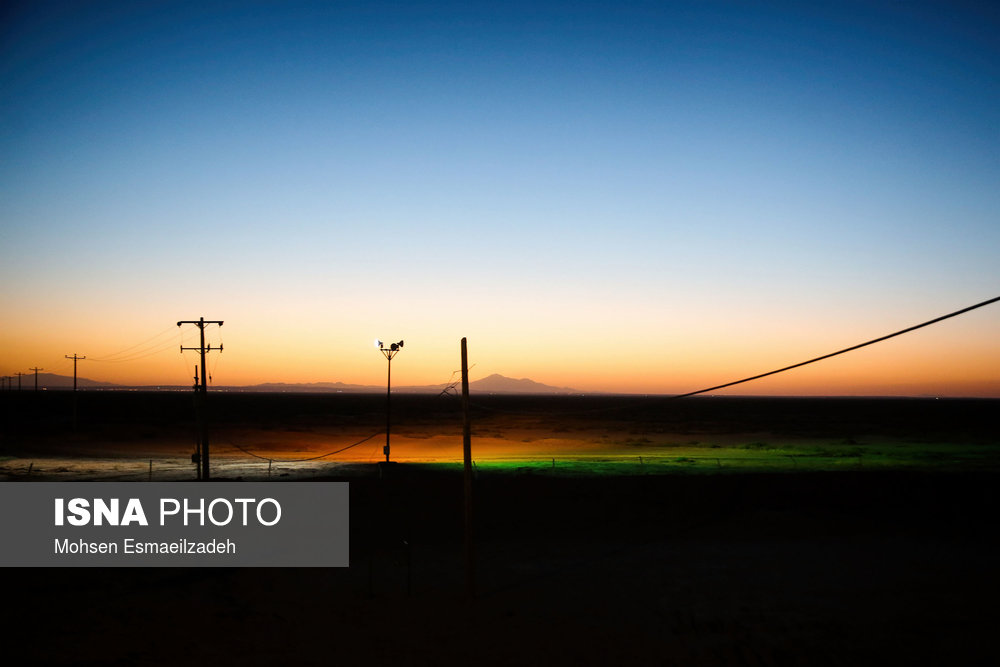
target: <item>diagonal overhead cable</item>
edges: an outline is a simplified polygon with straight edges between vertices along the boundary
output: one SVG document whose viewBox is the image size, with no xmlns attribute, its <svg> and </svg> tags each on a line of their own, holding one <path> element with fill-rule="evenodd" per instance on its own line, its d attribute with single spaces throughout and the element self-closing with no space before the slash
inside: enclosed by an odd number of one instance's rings
<svg viewBox="0 0 1000 667">
<path fill-rule="evenodd" d="M 761 374 L 699 390 L 682 394 L 670 396 L 669 398 L 683 398 L 724 388 L 758 379 L 800 367 L 868 346 L 936 323 L 968 312 L 977 309 L 995 302 L 1000 301 L 1000 296 L 988 300 L 936 318 L 875 339 L 805 361 Z"/>
<path fill-rule="evenodd" d="M 810 364 L 881 342 L 957 316 L 999 301 L 999 296 L 919 324 L 846 348 L 805 361 L 774 370 L 738 380 L 702 389 L 681 394 L 661 396 L 647 396 L 648 401 L 670 400 L 689 397 L 756 380 Z M 582 410 L 575 410 L 560 412 L 542 411 L 538 412 L 507 410 L 475 403 L 476 406 L 494 412 L 505 412 L 513 414 L 535 414 L 556 415 L 579 414 L 598 412 L 608 412 L 635 406 L 627 404 Z"/>
</svg>

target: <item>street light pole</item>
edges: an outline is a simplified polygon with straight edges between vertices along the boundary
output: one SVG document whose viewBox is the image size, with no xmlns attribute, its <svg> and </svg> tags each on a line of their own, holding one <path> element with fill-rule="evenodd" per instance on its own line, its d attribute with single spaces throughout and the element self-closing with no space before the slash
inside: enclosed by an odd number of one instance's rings
<svg viewBox="0 0 1000 667">
<path fill-rule="evenodd" d="M 386 414 L 386 443 L 384 447 L 384 452 L 387 463 L 390 459 L 390 449 L 391 413 L 391 356 L 387 355 L 387 391 Z"/>
<path fill-rule="evenodd" d="M 383 449 L 387 464 L 390 460 L 391 403 L 391 360 L 402 348 L 404 344 L 402 340 L 397 343 L 393 343 L 386 347 L 381 340 L 376 339 L 375 344 L 376 348 L 380 350 L 387 359 L 387 391 L 386 414 L 386 443 Z"/>
</svg>

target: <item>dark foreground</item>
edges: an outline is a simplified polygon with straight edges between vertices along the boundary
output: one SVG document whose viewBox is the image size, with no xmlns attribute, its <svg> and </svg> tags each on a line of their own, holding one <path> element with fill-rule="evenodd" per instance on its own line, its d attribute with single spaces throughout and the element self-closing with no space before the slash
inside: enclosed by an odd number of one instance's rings
<svg viewBox="0 0 1000 667">
<path fill-rule="evenodd" d="M 550 396 L 472 395 L 473 429 L 525 427 L 570 430 L 595 428 L 636 433 L 743 433 L 766 432 L 787 435 L 846 437 L 876 435 L 972 442 L 996 442 L 998 399 L 830 398 L 702 397 L 673 400 L 667 397 L 619 396 Z M 0 449 L 15 449 L 30 445 L 41 438 L 77 433 L 103 435 L 112 439 L 130 437 L 153 438 L 164 433 L 191 434 L 195 426 L 193 396 L 183 392 L 80 392 L 75 396 L 77 428 L 73 428 L 74 398 L 72 391 L 31 392 L 0 392 Z M 209 415 L 213 427 L 252 426 L 268 430 L 317 427 L 382 428 L 385 424 L 385 396 L 377 394 L 285 394 L 209 392 Z M 462 416 L 459 398 L 451 395 L 394 394 L 392 398 L 393 428 L 442 427 L 460 434 Z"/>
<path fill-rule="evenodd" d="M 992 474 L 847 471 L 827 473 L 562 478 L 501 475 L 476 480 L 476 598 L 466 599 L 462 551 L 461 476 L 395 464 L 382 477 L 351 478 L 351 568 L 339 569 L 10 570 L 4 573 L 4 627 L 7 647 L 44 664 L 302 664 L 393 665 L 608 664 L 719 665 L 994 664 L 999 654 L 995 638 L 1000 597 L 997 477 Z"/>
</svg>

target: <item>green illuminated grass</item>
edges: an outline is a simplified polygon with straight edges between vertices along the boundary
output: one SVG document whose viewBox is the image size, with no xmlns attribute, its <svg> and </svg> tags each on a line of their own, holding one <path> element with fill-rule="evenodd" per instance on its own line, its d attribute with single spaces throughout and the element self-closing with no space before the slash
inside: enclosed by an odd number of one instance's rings
<svg viewBox="0 0 1000 667">
<path fill-rule="evenodd" d="M 534 456 L 474 459 L 476 474 L 559 475 L 717 474 L 768 472 L 845 471 L 852 470 L 1000 471 L 1000 444 L 966 445 L 911 443 L 858 444 L 854 443 L 771 445 L 761 442 L 749 442 L 738 446 L 701 445 L 665 448 L 654 454 L 590 455 Z M 450 469 L 462 466 L 460 462 L 426 463 L 433 467 Z"/>
</svg>

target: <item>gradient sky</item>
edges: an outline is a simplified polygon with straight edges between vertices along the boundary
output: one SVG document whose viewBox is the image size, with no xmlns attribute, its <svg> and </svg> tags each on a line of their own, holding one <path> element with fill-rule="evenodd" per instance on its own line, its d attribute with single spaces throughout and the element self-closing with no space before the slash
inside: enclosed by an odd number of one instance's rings
<svg viewBox="0 0 1000 667">
<path fill-rule="evenodd" d="M 494 3 L 202 2 L 5 3 L 0 56 L 0 308 L 0 375 L 37 367 L 71 375 L 70 354 L 87 355 L 80 376 L 126 383 L 186 384 L 196 359 L 176 346 L 195 344 L 196 330 L 173 326 L 178 319 L 225 319 L 209 336 L 226 350 L 212 359 L 216 384 L 330 381 L 383 383 L 386 361 L 370 346 L 374 337 L 407 343 L 393 365 L 394 384 L 444 383 L 459 365 L 459 339 L 468 336 L 473 379 L 495 372 L 588 391 L 685 392 L 780 367 L 867 340 L 1000 295 L 1000 17 L 996 4 L 893 2 Z M 916 394 L 1000 396 L 1000 304 L 845 356 L 729 390 L 741 394 Z"/>
</svg>

